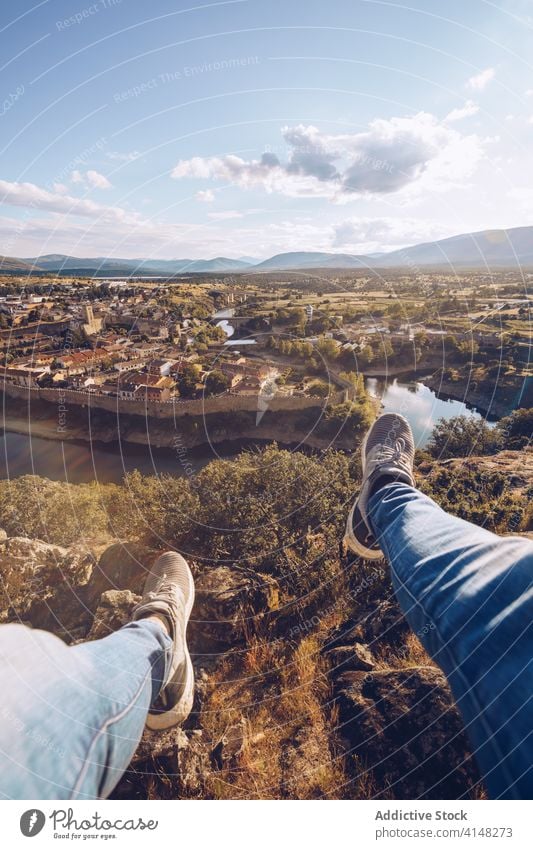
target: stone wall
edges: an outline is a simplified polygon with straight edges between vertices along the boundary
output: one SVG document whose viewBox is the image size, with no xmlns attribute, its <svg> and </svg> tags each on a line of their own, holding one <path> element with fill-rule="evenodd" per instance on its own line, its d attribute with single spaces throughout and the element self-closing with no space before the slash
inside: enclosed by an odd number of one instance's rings
<svg viewBox="0 0 533 849">
<path fill-rule="evenodd" d="M 1 387 L 8 397 L 24 400 L 30 404 L 36 401 L 44 401 L 54 405 L 73 405 L 105 410 L 116 413 L 137 415 L 160 419 L 173 419 L 177 416 L 190 415 L 199 416 L 222 412 L 248 411 L 255 413 L 258 409 L 258 399 L 257 395 L 224 394 L 219 396 L 190 400 L 175 399 L 175 401 L 159 402 L 121 399 L 111 396 L 99 395 L 76 390 L 56 389 L 33 389 L 17 386 L 4 382 Z M 323 408 L 326 402 L 333 405 L 345 401 L 346 393 L 343 389 L 330 393 L 328 400 L 304 396 L 276 396 L 268 402 L 267 408 L 271 411 L 296 411 L 315 407 Z"/>
</svg>

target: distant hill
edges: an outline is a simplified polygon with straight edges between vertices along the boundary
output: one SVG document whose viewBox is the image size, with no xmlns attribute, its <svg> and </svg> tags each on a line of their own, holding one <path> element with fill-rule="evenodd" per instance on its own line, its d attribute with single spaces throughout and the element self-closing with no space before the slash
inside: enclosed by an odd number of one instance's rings
<svg viewBox="0 0 533 849">
<path fill-rule="evenodd" d="M 246 263 L 250 265 L 256 265 L 258 264 L 262 261 L 256 257 L 246 256 L 240 256 L 242 257 L 238 257 L 238 261 L 240 261 Z"/>
<path fill-rule="evenodd" d="M 91 274 L 103 272 L 112 275 L 123 273 L 128 275 L 137 265 L 137 261 L 130 259 L 110 259 L 103 257 L 82 258 L 59 254 L 51 254 L 24 259 L 24 261 L 31 264 L 39 270 L 54 274 L 65 273 L 78 274 L 87 273 Z"/>
<path fill-rule="evenodd" d="M 422 244 L 385 254 L 374 261 L 380 265 L 395 266 L 415 263 L 422 265 L 452 265 L 467 267 L 533 265 L 533 227 L 526 226 L 504 230 L 488 230 L 459 235 L 441 240 Z"/>
<path fill-rule="evenodd" d="M 241 260 L 234 260 L 223 257 L 218 257 L 211 260 L 203 260 L 191 261 L 189 265 L 183 268 L 183 271 L 212 272 L 234 271 L 245 270 L 251 267 L 251 264 Z"/>
<path fill-rule="evenodd" d="M 250 264 L 240 260 L 235 260 L 224 257 L 218 257 L 208 260 L 179 259 L 175 260 L 155 260 L 142 258 L 135 259 L 96 257 L 88 258 L 81 258 L 58 254 L 51 254 L 42 256 L 30 258 L 21 261 L 33 265 L 39 269 L 50 273 L 95 274 L 99 276 L 129 276 L 134 274 L 163 275 L 206 272 L 210 273 L 238 271 L 245 270 Z"/>
<path fill-rule="evenodd" d="M 131 259 L 97 257 L 80 258 L 57 254 L 21 259 L 0 257 L 0 273 L 22 273 L 32 270 L 58 274 L 75 274 L 87 276 L 118 276 L 147 275 L 160 276 L 193 273 L 227 273 L 245 271 L 259 272 L 307 269 L 397 268 L 496 268 L 526 266 L 533 266 L 533 227 L 526 226 L 504 230 L 487 230 L 459 235 L 440 240 L 418 244 L 390 252 L 365 255 L 323 252 L 291 252 L 278 254 L 266 260 L 256 263 L 250 258 L 232 259 L 228 258 L 159 260 L 145 258 Z"/>
<path fill-rule="evenodd" d="M 364 267 L 371 262 L 370 258 L 347 254 L 338 254 L 322 252 L 290 252 L 276 255 L 254 266 L 253 270 L 262 271 L 319 268 L 343 268 Z"/>
<path fill-rule="evenodd" d="M 31 271 L 33 267 L 31 261 L 10 257 L 0 256 L 0 273 L 27 273 Z"/>
<path fill-rule="evenodd" d="M 258 271 L 320 268 L 343 268 L 426 267 L 430 266 L 471 268 L 486 267 L 511 267 L 519 265 L 533 265 L 533 227 L 528 226 L 506 230 L 489 230 L 459 235 L 441 240 L 419 244 L 391 252 L 367 255 L 341 254 L 309 252 L 295 252 L 279 254 L 255 266 L 254 270 Z"/>
</svg>

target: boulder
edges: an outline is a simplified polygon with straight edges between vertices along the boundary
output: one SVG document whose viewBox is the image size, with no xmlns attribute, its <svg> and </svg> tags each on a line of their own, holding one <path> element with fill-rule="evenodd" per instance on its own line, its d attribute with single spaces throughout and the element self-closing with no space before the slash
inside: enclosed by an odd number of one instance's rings
<svg viewBox="0 0 533 849">
<path fill-rule="evenodd" d="M 32 539 L 25 537 L 11 537 L 6 543 L 2 558 L 1 565 L 2 572 L 10 568 L 11 564 L 17 566 L 23 563 L 28 564 L 35 568 L 46 566 L 52 566 L 64 557 L 67 553 L 69 549 L 56 545 L 50 544 L 38 539 Z"/>
<path fill-rule="evenodd" d="M 89 625 L 92 617 L 87 609 L 85 593 L 94 565 L 94 558 L 86 549 L 79 547 L 66 548 L 23 537 L 13 537 L 4 542 L 0 564 L 0 572 L 2 579 L 2 588 L 0 592 L 0 621 L 26 621 L 34 627 L 51 631 L 69 641 L 85 632 Z"/>
<path fill-rule="evenodd" d="M 410 628 L 391 590 L 391 596 L 377 603 L 372 607 L 364 607 L 356 609 L 352 616 L 330 631 L 327 640 L 327 645 L 329 649 L 345 647 L 354 643 L 366 644 L 372 652 L 378 645 L 386 648 L 403 646 Z"/>
<path fill-rule="evenodd" d="M 333 669 L 338 671 L 357 670 L 367 671 L 372 670 L 375 666 L 375 662 L 373 656 L 366 645 L 359 643 L 352 644 L 354 645 L 340 646 L 326 651 L 325 655 Z"/>
<path fill-rule="evenodd" d="M 362 618 L 359 628 L 362 640 L 372 649 L 374 645 L 382 643 L 387 646 L 399 646 L 405 644 L 405 638 L 410 629 L 396 599 L 393 597 L 378 603 L 374 609 L 369 612 Z"/>
<path fill-rule="evenodd" d="M 342 673 L 336 682 L 335 695 L 339 710 L 338 732 L 345 752 L 347 768 L 355 788 L 362 783 L 377 787 L 373 798 L 416 799 L 458 799 L 480 779 L 473 761 L 458 710 L 453 700 L 444 675 L 432 667 L 415 667 L 399 670 Z"/>
<path fill-rule="evenodd" d="M 145 580 L 148 572 L 159 553 L 137 542 L 125 541 L 112 544 L 101 554 L 100 558 L 93 571 L 87 590 L 87 598 L 89 606 L 95 611 L 102 594 L 110 590 L 128 590 L 142 596 Z"/>
<path fill-rule="evenodd" d="M 151 758 L 155 758 L 164 757 L 169 758 L 175 756 L 176 752 L 188 747 L 189 741 L 187 734 L 180 725 L 163 731 L 152 731 L 149 729 L 145 729 L 141 740 L 132 760 L 133 765 L 147 761 Z"/>
<path fill-rule="evenodd" d="M 199 652 L 203 643 L 209 646 L 227 647 L 243 642 L 258 631 L 268 614 L 278 609 L 279 591 L 277 583 L 272 577 L 245 570 L 236 570 L 222 565 L 211 569 L 207 569 L 196 579 L 196 602 L 193 610 L 191 626 L 192 634 L 196 636 Z"/>
<path fill-rule="evenodd" d="M 244 752 L 251 735 L 250 722 L 243 716 L 239 721 L 234 724 L 228 726 L 213 747 L 210 754 L 212 760 L 217 769 L 221 769 L 228 766 L 236 767 L 238 763 L 238 759 Z"/>
<path fill-rule="evenodd" d="M 204 741 L 202 732 L 198 730 L 185 731 L 181 728 L 175 728 L 156 733 L 146 730 L 134 756 L 130 767 L 114 790 L 111 798 L 130 798 L 188 799 L 209 798 L 208 782 L 212 769 L 209 758 L 209 748 Z"/>
<path fill-rule="evenodd" d="M 93 640 L 105 637 L 131 621 L 131 615 L 134 605 L 140 600 L 140 596 L 134 594 L 128 590 L 110 590 L 103 593 L 100 599 L 87 640 Z"/>
</svg>

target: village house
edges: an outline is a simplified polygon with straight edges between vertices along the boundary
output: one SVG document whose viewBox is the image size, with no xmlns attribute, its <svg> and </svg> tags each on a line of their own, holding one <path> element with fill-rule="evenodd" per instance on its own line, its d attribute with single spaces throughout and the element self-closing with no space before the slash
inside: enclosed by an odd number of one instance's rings
<svg viewBox="0 0 533 849">
<path fill-rule="evenodd" d="M 147 400 L 166 401 L 170 400 L 172 391 L 174 390 L 176 385 L 174 380 L 170 377 L 158 374 L 151 374 L 147 372 L 135 372 L 127 374 L 124 379 L 119 381 L 118 390 L 118 398 L 125 399 L 146 398 Z"/>
<path fill-rule="evenodd" d="M 137 387 L 135 395 L 136 399 L 145 399 L 149 401 L 164 402 L 171 400 L 171 390 L 169 386 L 153 386 L 144 385 Z"/>
<path fill-rule="evenodd" d="M 109 360 L 110 356 L 105 350 L 80 350 L 57 356 L 56 361 L 59 367 L 65 370 L 68 376 L 83 374 Z"/>
<path fill-rule="evenodd" d="M 130 371 L 134 371 L 144 367 L 148 361 L 148 357 L 133 357 L 129 359 L 124 360 L 120 360 L 114 363 L 114 369 L 120 374 Z"/>
<path fill-rule="evenodd" d="M 244 357 L 240 357 L 239 359 L 232 361 L 220 363 L 218 367 L 222 372 L 230 381 L 229 389 L 236 389 L 239 394 L 257 394 L 262 388 L 266 381 L 274 379 L 279 373 L 278 369 L 273 365 L 266 363 L 253 363 L 249 361 Z"/>
<path fill-rule="evenodd" d="M 96 388 L 101 394 L 117 396 L 119 389 L 118 378 L 117 380 L 108 377 Z"/>
<path fill-rule="evenodd" d="M 115 385 L 114 390 L 118 396 L 119 399 L 124 400 L 131 400 L 135 399 L 135 393 L 137 388 L 135 384 L 125 381 L 121 381 Z"/>
<path fill-rule="evenodd" d="M 265 381 L 250 375 L 245 375 L 238 383 L 238 394 L 255 395 L 261 391 Z"/>
<path fill-rule="evenodd" d="M 50 373 L 50 368 L 40 366 L 36 367 L 20 366 L 18 367 L 0 367 L 0 377 L 3 377 L 6 381 L 18 386 L 30 388 L 38 388 L 39 382 L 46 374 Z"/>
<path fill-rule="evenodd" d="M 150 362 L 148 366 L 148 370 L 150 374 L 154 374 L 162 376 L 169 376 L 175 365 L 175 360 L 159 359 L 155 359 Z"/>
</svg>

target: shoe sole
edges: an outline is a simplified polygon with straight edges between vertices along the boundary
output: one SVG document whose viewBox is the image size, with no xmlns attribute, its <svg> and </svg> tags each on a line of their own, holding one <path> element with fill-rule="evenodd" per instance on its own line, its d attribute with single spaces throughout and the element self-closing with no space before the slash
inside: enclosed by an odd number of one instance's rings
<svg viewBox="0 0 533 849">
<path fill-rule="evenodd" d="M 167 711 L 155 713 L 148 712 L 146 727 L 151 730 L 156 731 L 165 730 L 183 723 L 191 713 L 194 699 L 194 672 L 186 638 L 186 633 L 189 619 L 194 604 L 195 596 L 194 579 L 187 563 L 189 586 L 189 595 L 185 610 L 182 637 L 185 652 L 186 670 L 185 681 L 182 694 L 176 704 Z"/>
<path fill-rule="evenodd" d="M 343 546 L 345 550 L 349 550 L 363 559 L 376 561 L 384 558 L 384 554 L 380 548 L 369 548 L 360 542 L 353 532 L 353 524 L 354 516 L 357 506 L 357 500 L 352 507 L 348 516 L 343 542 Z"/>
<path fill-rule="evenodd" d="M 360 557 L 367 560 L 380 560 L 384 558 L 384 554 L 380 548 L 369 548 L 358 540 L 353 531 L 353 524 L 354 516 L 359 500 L 359 496 L 354 503 L 347 518 L 345 533 L 343 539 L 343 546 L 345 550 L 349 550 Z M 362 472 L 364 478 L 366 462 L 366 447 L 371 428 L 365 433 L 361 447 Z"/>
</svg>

